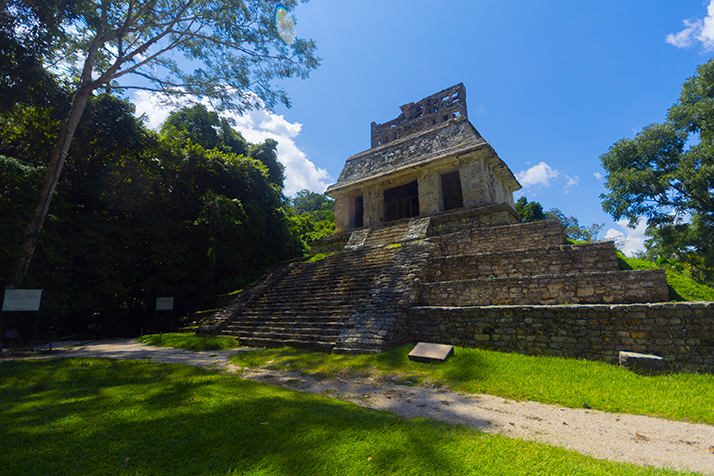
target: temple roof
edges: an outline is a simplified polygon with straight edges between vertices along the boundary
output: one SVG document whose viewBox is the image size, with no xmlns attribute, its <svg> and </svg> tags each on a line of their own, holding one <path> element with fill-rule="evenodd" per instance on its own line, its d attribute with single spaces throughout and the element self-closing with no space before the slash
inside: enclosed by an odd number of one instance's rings
<svg viewBox="0 0 714 476">
<path fill-rule="evenodd" d="M 455 119 L 416 135 L 412 135 L 365 151 L 348 158 L 337 182 L 329 187 L 326 192 L 327 196 L 343 188 L 351 188 L 361 182 L 396 172 L 404 168 L 425 165 L 443 158 L 461 155 L 481 149 L 489 149 L 499 163 L 498 171 L 504 181 L 511 183 L 514 190 L 521 188 L 510 170 L 497 156 L 491 147 L 465 117 Z"/>
<path fill-rule="evenodd" d="M 503 181 L 514 191 L 521 188 L 511 171 L 468 120 L 465 98 L 465 89 L 462 83 L 415 102 L 400 107 L 402 113 L 394 120 L 381 124 L 372 123 L 371 148 L 348 158 L 337 182 L 329 187 L 325 193 L 329 195 L 347 189 L 351 189 L 370 180 L 390 175 L 404 169 L 422 166 L 444 159 L 459 156 L 482 149 L 489 152 L 489 161 Z"/>
</svg>

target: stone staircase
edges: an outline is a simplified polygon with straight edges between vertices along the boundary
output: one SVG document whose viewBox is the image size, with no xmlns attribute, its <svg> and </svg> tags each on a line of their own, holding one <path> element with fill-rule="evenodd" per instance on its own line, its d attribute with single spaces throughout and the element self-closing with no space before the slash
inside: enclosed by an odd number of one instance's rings
<svg viewBox="0 0 714 476">
<path fill-rule="evenodd" d="M 379 327 L 383 327 L 385 321 L 391 318 L 388 311 L 393 305 L 392 295 L 385 301 L 383 294 L 404 291 L 404 250 L 400 247 L 383 247 L 350 249 L 331 255 L 320 261 L 307 263 L 295 261 L 276 266 L 257 284 L 240 294 L 232 304 L 214 315 L 203 324 L 201 332 L 234 336 L 243 344 L 253 346 L 290 346 L 323 350 L 344 349 L 353 351 L 370 352 L 382 347 L 385 335 L 370 336 L 370 324 L 361 330 L 361 338 L 350 340 L 351 330 L 360 326 L 360 319 L 354 319 L 355 314 L 362 312 L 381 315 Z M 371 309 L 380 299 L 384 301 L 378 310 Z M 409 258 L 405 260 L 409 265 L 414 259 Z"/>
<path fill-rule="evenodd" d="M 614 245 L 610 243 L 568 245 L 559 222 L 544 222 L 476 228 L 435 236 L 429 218 L 399 221 L 386 226 L 358 229 L 345 242 L 344 250 L 315 262 L 294 261 L 276 266 L 257 284 L 239 294 L 231 304 L 205 321 L 199 332 L 236 336 L 245 346 L 292 346 L 338 352 L 378 352 L 412 341 L 407 317 L 410 309 L 420 307 L 456 307 L 502 305 L 623 303 L 666 301 L 668 293 L 664 271 L 619 271 Z"/>
</svg>

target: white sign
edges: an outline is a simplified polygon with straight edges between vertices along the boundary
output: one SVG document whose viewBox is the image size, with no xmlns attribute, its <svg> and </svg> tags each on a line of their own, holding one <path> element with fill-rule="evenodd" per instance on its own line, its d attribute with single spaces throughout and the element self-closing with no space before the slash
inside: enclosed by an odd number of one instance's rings
<svg viewBox="0 0 714 476">
<path fill-rule="evenodd" d="M 173 308 L 173 304 L 174 298 L 172 297 L 158 297 L 156 301 L 156 310 L 172 310 Z"/>
<path fill-rule="evenodd" d="M 6 289 L 2 309 L 4 311 L 39 311 L 42 293 L 43 289 Z"/>
</svg>

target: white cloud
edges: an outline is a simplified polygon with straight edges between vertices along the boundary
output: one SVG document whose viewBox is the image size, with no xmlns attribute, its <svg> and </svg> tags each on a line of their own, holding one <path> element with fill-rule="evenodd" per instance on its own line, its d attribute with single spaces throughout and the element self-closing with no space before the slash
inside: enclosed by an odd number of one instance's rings
<svg viewBox="0 0 714 476">
<path fill-rule="evenodd" d="M 683 20 L 685 29 L 677 33 L 670 34 L 666 36 L 666 42 L 679 48 L 684 48 L 689 47 L 700 41 L 704 51 L 709 51 L 714 50 L 714 0 L 711 0 L 707 8 L 707 16 L 703 19 L 687 20 Z"/>
<path fill-rule="evenodd" d="M 550 179 L 558 177 L 559 173 L 557 170 L 553 169 L 544 162 L 540 162 L 540 163 L 531 167 L 527 171 L 522 171 L 516 174 L 516 178 L 524 188 L 528 188 L 544 186 L 550 186 Z"/>
<path fill-rule="evenodd" d="M 296 144 L 294 139 L 298 136 L 303 124 L 288 122 L 282 115 L 278 115 L 264 109 L 256 109 L 246 112 L 242 115 L 228 112 L 219 114 L 236 122 L 232 126 L 242 134 L 245 139 L 252 143 L 259 143 L 271 137 L 278 142 L 277 152 L 279 161 L 285 166 L 285 194 L 292 197 L 300 190 L 307 189 L 321 194 L 333 180 L 325 169 L 318 168 Z M 134 95 L 133 100 L 136 106 L 136 115 L 146 117 L 148 127 L 155 129 L 159 128 L 169 115 L 176 107 L 161 102 L 161 98 L 157 95 L 143 91 L 139 91 Z M 203 102 L 209 108 L 209 103 Z M 187 99 L 186 104 L 191 101 Z"/>
<path fill-rule="evenodd" d="M 170 114 L 177 107 L 162 103 L 161 98 L 156 95 L 146 91 L 137 91 L 131 99 L 136 108 L 135 116 L 144 118 L 147 126 L 151 129 L 157 130 Z"/>
<path fill-rule="evenodd" d="M 579 177 L 577 176 L 571 178 L 571 177 L 566 174 L 565 176 L 567 180 L 567 182 L 564 188 L 565 192 L 565 193 L 569 193 L 571 188 L 578 185 L 579 183 Z"/>
<path fill-rule="evenodd" d="M 282 116 L 263 109 L 249 111 L 241 115 L 233 113 L 225 115 L 235 120 L 234 128 L 240 132 L 247 141 L 254 143 L 259 143 L 271 137 L 278 142 L 278 158 L 285 167 L 285 194 L 292 197 L 300 190 L 307 189 L 321 194 L 333 180 L 325 169 L 318 168 L 296 144 L 294 140 L 299 134 L 303 124 L 289 122 Z"/>
<path fill-rule="evenodd" d="M 593 175 L 597 180 L 601 180 L 603 179 L 603 175 L 602 174 L 598 172 L 594 172 Z"/>
<path fill-rule="evenodd" d="M 610 228 L 605 235 L 604 240 L 608 240 L 615 241 L 616 245 L 625 255 L 630 257 L 638 252 L 645 251 L 644 241 L 648 238 L 644 235 L 647 227 L 646 220 L 641 219 L 635 229 L 630 228 L 626 225 L 630 222 L 627 220 L 621 220 L 616 222 L 620 229 Z"/>
</svg>

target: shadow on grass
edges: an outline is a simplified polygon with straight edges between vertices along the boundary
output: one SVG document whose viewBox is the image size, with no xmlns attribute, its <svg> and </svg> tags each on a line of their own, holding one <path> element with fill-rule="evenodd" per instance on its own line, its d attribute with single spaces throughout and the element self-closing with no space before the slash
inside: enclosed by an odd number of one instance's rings
<svg viewBox="0 0 714 476">
<path fill-rule="evenodd" d="M 321 397 L 255 383 L 238 377 L 187 366 L 135 361 L 114 361 L 102 359 L 58 359 L 54 360 L 0 362 L 0 445 L 3 449 L 2 474 L 44 475 L 51 474 L 235 474 L 306 475 L 445 474 L 676 474 L 671 471 L 636 468 L 596 460 L 549 446 L 490 436 L 461 427 L 425 420 L 404 420 L 396 416 Z M 473 375 L 472 367 L 481 361 L 465 352 L 461 359 L 453 358 L 454 369 L 443 368 L 460 376 Z"/>
<path fill-rule="evenodd" d="M 53 474 L 284 474 L 326 475 L 339 474 L 384 474 L 406 468 L 409 473 L 429 474 L 434 467 L 449 473 L 466 471 L 465 463 L 441 453 L 439 447 L 457 434 L 445 424 L 426 421 L 404 421 L 395 416 L 312 395 L 303 394 L 189 367 L 175 365 L 89 359 L 63 359 L 59 361 L 15 362 L 1 364 L 4 377 L 0 390 L 2 401 L 0 443 L 3 448 L 3 470 L 10 474 L 38 475 Z M 443 432 L 443 438 L 434 439 L 434 432 Z"/>
</svg>

